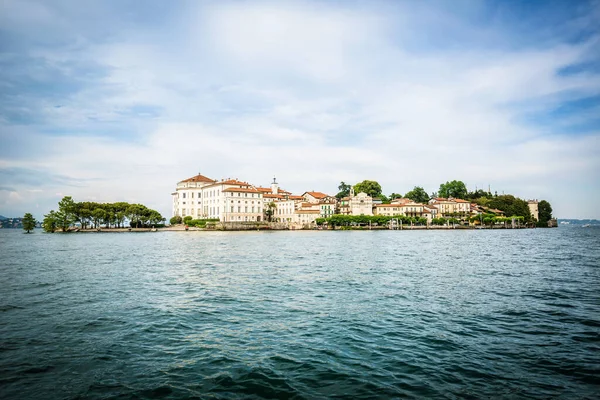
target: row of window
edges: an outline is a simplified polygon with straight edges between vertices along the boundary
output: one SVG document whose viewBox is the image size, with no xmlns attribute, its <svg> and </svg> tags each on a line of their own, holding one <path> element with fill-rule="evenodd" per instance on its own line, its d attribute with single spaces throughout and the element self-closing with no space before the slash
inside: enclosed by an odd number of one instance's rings
<svg viewBox="0 0 600 400">
<path fill-rule="evenodd" d="M 239 192 L 235 193 L 231 193 L 231 197 L 248 197 L 255 198 L 255 197 L 259 198 L 261 194 L 257 193 L 252 193 L 251 192 L 249 197 L 248 195 L 249 193 L 244 193 L 244 196 L 242 196 L 242 193 Z M 206 192 L 206 193 L 205 197 L 220 197 L 220 191 L 218 190 L 213 190 Z M 182 192 L 182 198 L 186 199 L 187 193 L 187 192 Z M 197 198 L 201 198 L 202 196 L 202 192 L 196 192 L 197 193 Z M 194 198 L 194 192 L 190 192 L 189 194 L 189 198 Z"/>
</svg>

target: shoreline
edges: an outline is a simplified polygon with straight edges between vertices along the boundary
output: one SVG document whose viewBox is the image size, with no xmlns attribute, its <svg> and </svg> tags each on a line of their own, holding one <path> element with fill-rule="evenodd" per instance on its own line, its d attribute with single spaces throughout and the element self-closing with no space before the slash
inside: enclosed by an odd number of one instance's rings
<svg viewBox="0 0 600 400">
<path fill-rule="evenodd" d="M 390 229 L 389 227 L 381 227 L 377 226 L 371 227 L 366 226 L 356 227 L 337 227 L 333 229 L 306 228 L 282 227 L 258 226 L 249 226 L 242 227 L 221 227 L 206 229 L 208 228 L 188 227 L 186 230 L 185 226 L 174 226 L 159 228 L 114 228 L 84 229 L 72 229 L 65 232 L 58 230 L 52 233 L 66 234 L 81 233 L 81 234 L 98 233 L 134 233 L 147 232 L 151 233 L 164 232 L 225 232 L 229 231 L 233 232 L 248 231 L 352 231 L 422 231 L 437 230 L 448 231 L 456 230 L 460 231 L 471 230 L 512 230 L 539 229 L 536 227 L 514 227 L 516 228 L 502 226 L 490 227 L 468 226 L 405 226 L 401 228 Z"/>
</svg>

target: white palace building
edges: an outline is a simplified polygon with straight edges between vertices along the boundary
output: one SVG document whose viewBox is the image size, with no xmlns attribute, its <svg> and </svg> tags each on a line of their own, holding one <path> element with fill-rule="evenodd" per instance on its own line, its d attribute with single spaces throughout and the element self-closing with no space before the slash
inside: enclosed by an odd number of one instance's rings
<svg viewBox="0 0 600 400">
<path fill-rule="evenodd" d="M 266 191 L 270 193 L 274 189 L 256 187 L 248 183 L 236 179 L 214 180 L 200 174 L 191 178 L 178 182 L 176 190 L 172 195 L 173 201 L 173 215 L 183 217 L 190 216 L 196 219 L 203 219 L 210 218 L 219 219 L 224 222 L 241 221 L 263 221 L 263 195 Z"/>
<path fill-rule="evenodd" d="M 435 216 L 431 209 L 437 211 L 436 206 L 417 204 L 395 204 L 400 200 L 409 199 L 397 199 L 391 204 L 374 205 L 371 197 L 364 193 L 355 194 L 352 188 L 350 197 L 344 197 L 339 204 L 335 197 L 316 191 L 308 191 L 301 195 L 294 195 L 280 188 L 274 177 L 270 187 L 260 187 L 237 179 L 214 180 L 199 174 L 195 176 L 177 183 L 176 191 L 172 193 L 173 207 L 173 216 L 190 217 L 194 219 L 218 219 L 222 222 L 259 222 L 267 219 L 267 209 L 271 208 L 271 221 L 285 223 L 292 227 L 301 227 L 314 225 L 317 218 L 326 218 L 336 213 L 351 215 L 374 215 L 373 209 L 377 215 L 416 215 L 416 207 L 421 207 L 418 216 L 427 216 L 428 220 Z"/>
</svg>

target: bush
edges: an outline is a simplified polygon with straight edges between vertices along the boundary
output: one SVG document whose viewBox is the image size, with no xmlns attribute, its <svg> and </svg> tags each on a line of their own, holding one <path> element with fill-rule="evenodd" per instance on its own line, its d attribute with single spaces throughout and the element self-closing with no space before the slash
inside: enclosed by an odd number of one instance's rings
<svg viewBox="0 0 600 400">
<path fill-rule="evenodd" d="M 175 216 L 170 219 L 170 224 L 173 225 L 181 224 L 182 223 L 182 219 L 181 216 Z"/>
<path fill-rule="evenodd" d="M 208 222 L 209 223 L 213 223 L 221 221 L 218 219 L 213 218 L 211 219 L 193 219 L 188 222 L 187 221 L 187 225 L 201 228 L 205 228 Z"/>
<path fill-rule="evenodd" d="M 188 225 L 191 223 L 189 222 L 193 220 L 193 217 L 191 216 L 187 216 L 183 218 L 183 220 L 184 224 Z"/>
</svg>

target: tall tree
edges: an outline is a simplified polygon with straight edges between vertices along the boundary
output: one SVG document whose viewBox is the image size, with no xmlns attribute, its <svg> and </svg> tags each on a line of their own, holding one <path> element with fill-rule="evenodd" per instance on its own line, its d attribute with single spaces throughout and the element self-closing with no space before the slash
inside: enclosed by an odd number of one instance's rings
<svg viewBox="0 0 600 400">
<path fill-rule="evenodd" d="M 455 180 L 441 184 L 438 193 L 439 197 L 447 198 L 450 197 L 462 199 L 466 199 L 468 191 L 465 184 L 461 181 Z"/>
<path fill-rule="evenodd" d="M 551 218 L 552 220 L 552 208 L 549 202 L 545 200 L 541 200 L 538 204 L 538 211 L 539 221 L 546 224 Z"/>
<path fill-rule="evenodd" d="M 335 195 L 338 200 L 344 197 L 345 197 L 349 196 L 351 185 L 349 185 L 342 181 L 338 187 L 339 192 Z"/>
<path fill-rule="evenodd" d="M 92 221 L 94 226 L 94 228 L 98 228 L 102 220 L 104 220 L 106 214 L 104 210 L 101 208 L 96 208 L 96 209 L 92 211 L 91 216 Z"/>
<path fill-rule="evenodd" d="M 35 227 L 36 221 L 32 215 L 31 213 L 26 213 L 23 218 L 22 222 L 23 228 L 26 232 L 26 233 L 30 233 Z"/>
<path fill-rule="evenodd" d="M 429 200 L 429 196 L 423 187 L 414 186 L 413 190 L 412 190 L 407 193 L 406 193 L 405 197 L 419 203 L 427 203 Z"/>
<path fill-rule="evenodd" d="M 59 207 L 59 210 L 56 214 L 58 225 L 62 230 L 66 232 L 71 225 L 75 222 L 75 215 L 76 207 L 74 202 L 71 196 L 66 196 L 58 203 Z"/>
<path fill-rule="evenodd" d="M 355 194 L 362 192 L 367 194 L 372 197 L 378 197 L 382 192 L 381 186 L 378 182 L 369 180 L 364 180 L 354 186 L 354 190 Z"/>
<path fill-rule="evenodd" d="M 44 216 L 44 219 L 42 223 L 42 226 L 45 232 L 52 233 L 56 231 L 57 227 L 57 221 L 56 214 L 54 210 L 51 210 L 48 214 Z"/>
<path fill-rule="evenodd" d="M 267 219 L 270 223 L 277 207 L 275 202 L 271 202 L 267 204 L 265 208 L 265 214 L 267 218 Z"/>
</svg>

